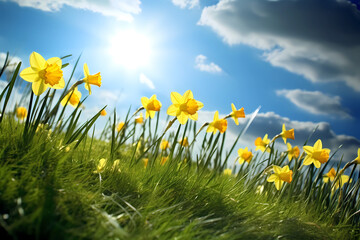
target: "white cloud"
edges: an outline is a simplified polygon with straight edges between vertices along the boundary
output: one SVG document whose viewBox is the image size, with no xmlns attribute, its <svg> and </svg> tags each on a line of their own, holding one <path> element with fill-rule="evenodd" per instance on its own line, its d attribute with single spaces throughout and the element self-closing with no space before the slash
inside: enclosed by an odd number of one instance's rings
<svg viewBox="0 0 360 240">
<path fill-rule="evenodd" d="M 281 90 L 276 90 L 277 95 L 286 97 L 288 99 L 294 104 L 298 107 L 304 110 L 313 114 L 322 115 L 339 116 L 345 118 L 351 118 L 351 117 L 341 104 L 341 98 L 338 96 L 329 96 L 322 93 L 318 91 L 307 91 L 298 89 L 288 90 L 285 89 Z"/>
<path fill-rule="evenodd" d="M 203 55 L 199 54 L 195 59 L 195 63 L 196 63 L 195 67 L 201 71 L 203 71 L 211 73 L 218 73 L 222 72 L 222 70 L 218 65 L 213 62 L 209 63 L 206 63 L 206 61 L 207 57 Z"/>
<path fill-rule="evenodd" d="M 154 89 L 155 89 L 154 83 L 144 74 L 142 72 L 139 77 L 139 79 L 140 83 L 144 84 L 149 87 L 149 88 L 153 90 Z"/>
<path fill-rule="evenodd" d="M 356 156 L 357 150 L 360 146 L 360 141 L 354 137 L 346 135 L 338 135 L 330 128 L 330 124 L 326 122 L 309 122 L 290 120 L 289 118 L 283 117 L 273 112 L 268 112 L 258 114 L 244 135 L 240 139 L 236 149 L 247 146 L 250 149 L 254 151 L 255 147 L 254 142 L 257 137 L 262 137 L 267 133 L 270 139 L 282 131 L 282 124 L 285 124 L 287 129 L 294 128 L 295 134 L 295 140 L 288 140 L 293 145 L 302 146 L 317 126 L 317 130 L 307 144 L 309 145 L 313 145 L 317 139 L 321 139 L 323 143 L 323 147 L 331 149 L 332 154 L 340 145 L 344 145 L 334 157 L 333 160 L 339 160 L 344 153 L 344 160 L 345 162 L 353 160 Z M 237 136 L 250 118 L 252 114 L 247 114 L 245 119 L 239 119 L 239 126 L 235 125 L 232 119 L 228 119 L 227 139 L 225 145 L 227 150 L 229 149 Z M 208 121 L 212 121 L 215 112 L 205 111 L 199 111 L 199 126 Z M 276 141 L 276 148 L 282 150 L 286 150 L 286 147 L 281 139 Z M 226 114 L 220 114 L 223 118 Z"/>
<path fill-rule="evenodd" d="M 5 69 L 5 72 L 4 72 L 8 79 L 13 76 L 12 75 L 12 74 L 16 68 L 17 64 L 22 61 L 21 60 L 19 57 L 15 56 L 13 56 L 9 55 L 8 62 L 8 64 Z M 6 57 L 7 54 L 3 52 L 0 52 L 0 71 L 4 65 Z"/>
<path fill-rule="evenodd" d="M 55 1 L 51 0 L 1 0 L 4 1 L 9 1 L 16 2 L 19 6 L 24 7 L 30 7 L 45 11 L 58 11 L 65 5 L 75 8 L 87 10 L 103 14 L 103 15 L 108 16 L 114 17 L 118 20 L 125 21 L 133 21 L 133 14 L 137 14 L 141 12 L 140 5 L 141 4 L 140 0 L 116 0 L 118 1 L 110 0 L 80 0 L 82 1 L 74 0 L 59 0 Z"/>
<path fill-rule="evenodd" d="M 199 6 L 199 0 L 172 0 L 172 2 L 174 5 L 179 7 L 183 9 L 186 8 L 192 9 L 193 8 Z"/>
<path fill-rule="evenodd" d="M 244 44 L 264 50 L 264 59 L 274 66 L 281 67 L 289 71 L 303 76 L 313 82 L 319 82 L 342 81 L 355 90 L 360 92 L 360 69 L 358 65 L 360 61 L 360 15 L 356 7 L 347 1 L 329 0 L 320 1 L 308 0 L 287 1 L 283 0 L 276 1 L 260 0 L 244 0 L 240 1 L 230 0 L 220 0 L 218 4 L 204 8 L 198 24 L 211 27 L 214 31 L 222 37 L 224 41 L 230 45 L 237 44 Z"/>
</svg>

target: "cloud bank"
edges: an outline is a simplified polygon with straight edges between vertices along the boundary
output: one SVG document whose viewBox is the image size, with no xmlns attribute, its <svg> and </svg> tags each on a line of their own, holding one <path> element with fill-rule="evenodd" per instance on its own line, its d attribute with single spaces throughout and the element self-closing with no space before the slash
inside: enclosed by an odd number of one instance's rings
<svg viewBox="0 0 360 240">
<path fill-rule="evenodd" d="M 239 44 L 245 44 L 260 49 L 264 51 L 264 59 L 273 65 L 303 76 L 313 82 L 321 82 L 342 81 L 351 88 L 360 91 L 360 69 L 358 65 L 360 61 L 360 13 L 354 5 L 345 0 L 298 0 L 294 1 L 282 0 L 273 1 L 267 0 L 244 0 L 240 1 L 230 0 L 220 0 L 218 4 L 204 8 L 198 24 L 209 27 L 222 37 L 225 42 L 230 45 Z"/>
<path fill-rule="evenodd" d="M 82 1 L 74 0 L 59 0 L 55 1 L 51 0 L 0 0 L 3 1 L 8 1 L 17 3 L 20 7 L 30 7 L 44 11 L 58 11 L 65 5 L 75 8 L 87 10 L 103 14 L 105 16 L 115 17 L 117 20 L 124 21 L 133 21 L 133 14 L 139 14 L 141 11 L 140 4 L 141 4 L 140 0 L 119 0 L 115 1 L 111 0 L 80 0 Z"/>
<path fill-rule="evenodd" d="M 341 104 L 341 98 L 338 96 L 329 96 L 322 93 L 318 91 L 307 91 L 298 89 L 288 90 L 285 89 L 281 90 L 277 90 L 276 93 L 277 95 L 285 97 L 298 107 L 310 113 L 318 115 L 322 115 L 335 116 L 343 118 L 351 118 L 351 117 Z"/>
</svg>

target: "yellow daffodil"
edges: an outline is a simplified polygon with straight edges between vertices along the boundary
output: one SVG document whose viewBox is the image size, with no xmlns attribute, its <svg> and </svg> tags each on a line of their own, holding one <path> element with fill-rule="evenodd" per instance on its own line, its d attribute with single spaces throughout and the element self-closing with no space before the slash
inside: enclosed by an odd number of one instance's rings
<svg viewBox="0 0 360 240">
<path fill-rule="evenodd" d="M 238 151 L 239 161 L 240 164 L 242 164 L 246 161 L 249 164 L 252 159 L 253 155 L 251 151 L 248 151 L 248 147 L 244 148 L 246 149 L 241 149 L 241 147 Z"/>
<path fill-rule="evenodd" d="M 282 130 L 281 134 L 280 134 L 283 139 L 285 144 L 286 144 L 287 139 L 292 139 L 293 141 L 295 137 L 294 136 L 294 129 L 286 130 L 285 123 L 284 125 L 283 123 Z"/>
<path fill-rule="evenodd" d="M 262 140 L 261 137 L 258 137 L 255 141 L 256 151 L 260 149 L 263 153 L 266 149 L 266 151 L 270 152 L 270 148 L 267 147 L 267 146 L 270 142 L 270 140 L 268 138 L 268 134 L 265 134 L 264 138 Z"/>
<path fill-rule="evenodd" d="M 76 108 L 80 102 L 81 97 L 81 93 L 82 92 L 78 91 L 77 87 L 73 90 L 75 91 L 71 91 L 62 99 L 61 103 L 64 107 L 67 104 L 71 105 L 72 107 Z"/>
<path fill-rule="evenodd" d="M 125 124 L 124 122 L 120 122 L 118 125 L 116 130 L 118 131 L 116 132 L 120 132 L 123 128 Z"/>
<path fill-rule="evenodd" d="M 24 107 L 18 107 L 16 110 L 16 117 L 20 120 L 22 120 L 26 118 L 27 116 L 27 109 Z"/>
<path fill-rule="evenodd" d="M 238 118 L 245 118 L 244 108 L 242 106 L 242 108 L 237 110 L 234 104 L 232 102 L 231 106 L 232 110 L 232 113 L 230 114 L 232 118 L 233 118 L 236 125 L 240 125 L 239 124 Z"/>
<path fill-rule="evenodd" d="M 179 143 L 181 145 L 184 147 L 188 147 L 189 145 L 188 138 L 186 137 L 183 138 L 185 139 L 180 140 Z"/>
<path fill-rule="evenodd" d="M 104 171 L 106 164 L 107 160 L 105 158 L 101 158 L 99 161 L 98 166 L 97 164 L 97 169 L 94 171 L 92 172 L 96 173 L 100 173 Z"/>
<path fill-rule="evenodd" d="M 210 123 L 206 131 L 207 132 L 212 132 L 214 135 L 219 129 L 220 133 L 224 133 L 226 131 L 227 127 L 227 120 L 225 119 L 219 119 L 219 114 L 217 110 L 214 115 L 214 117 L 213 122 Z"/>
<path fill-rule="evenodd" d="M 85 76 L 83 80 L 85 84 L 85 89 L 87 89 L 88 90 L 90 95 L 91 95 L 91 85 L 95 85 L 99 87 L 101 86 L 101 77 L 100 72 L 97 73 L 93 75 L 90 75 L 89 70 L 89 69 L 86 63 L 85 63 L 83 67 L 84 72 L 84 76 Z"/>
<path fill-rule="evenodd" d="M 171 116 L 176 116 L 180 124 L 185 124 L 189 118 L 196 121 L 198 118 L 198 110 L 199 110 L 204 106 L 203 103 L 202 103 L 198 101 L 193 98 L 193 93 L 189 90 L 187 90 L 182 97 L 178 92 L 172 92 L 171 95 L 171 100 L 173 104 L 167 109 L 167 114 Z"/>
<path fill-rule="evenodd" d="M 148 168 L 147 167 L 149 160 L 148 158 L 144 158 L 142 159 L 144 164 L 144 168 Z"/>
<path fill-rule="evenodd" d="M 160 101 L 156 99 L 156 95 L 155 94 L 149 99 L 146 97 L 142 97 L 141 100 L 142 104 L 146 111 L 145 118 L 147 119 L 150 115 L 150 118 L 152 118 L 154 117 L 156 112 L 160 111 L 162 105 Z"/>
<path fill-rule="evenodd" d="M 320 164 L 327 162 L 329 158 L 330 149 L 324 148 L 323 150 L 322 146 L 322 142 L 319 138 L 319 140 L 317 140 L 313 147 L 311 146 L 304 146 L 303 148 L 304 150 L 307 154 L 304 160 L 303 164 L 306 165 L 314 164 L 316 168 L 318 168 L 322 165 Z"/>
<path fill-rule="evenodd" d="M 62 61 L 59 57 L 54 57 L 46 60 L 38 53 L 32 52 L 30 56 L 30 67 L 25 69 L 20 73 L 20 77 L 24 79 L 25 81 L 32 82 L 32 90 L 35 95 L 39 96 L 49 87 L 55 89 L 61 89 L 65 87 L 65 82 L 63 77 L 63 73 L 61 69 L 62 65 Z"/>
<path fill-rule="evenodd" d="M 330 179 L 331 182 L 334 181 L 334 180 L 336 176 L 336 170 L 333 168 L 331 168 L 327 174 L 326 173 L 323 179 L 323 180 L 326 184 Z"/>
<path fill-rule="evenodd" d="M 288 151 L 288 158 L 290 162 L 293 158 L 298 158 L 300 154 L 300 151 L 298 146 L 295 146 L 293 149 L 292 146 L 290 143 L 287 143 L 287 149 L 288 147 L 287 153 Z"/>
<path fill-rule="evenodd" d="M 160 165 L 162 165 L 162 166 L 167 162 L 168 158 L 169 157 L 162 157 L 161 160 Z"/>
<path fill-rule="evenodd" d="M 104 108 L 100 113 L 101 116 L 106 116 L 107 114 L 106 110 Z"/>
<path fill-rule="evenodd" d="M 353 159 L 358 163 L 356 164 L 360 164 L 360 148 L 358 148 L 358 154 L 357 158 Z"/>
<path fill-rule="evenodd" d="M 339 188 L 343 187 L 343 185 L 349 181 L 349 176 L 347 175 L 341 175 L 340 178 L 337 179 L 335 184 L 332 190 L 333 191 L 337 190 Z M 326 184 L 330 179 L 330 182 L 333 182 L 336 177 L 336 170 L 333 168 L 331 168 L 327 174 L 326 173 L 324 177 L 323 176 L 323 180 Z M 350 181 L 351 183 L 351 180 Z"/>
<path fill-rule="evenodd" d="M 138 124 L 142 124 L 144 121 L 143 115 L 141 112 L 140 115 L 136 118 L 135 119 L 135 123 Z"/>
<path fill-rule="evenodd" d="M 275 186 L 277 190 L 280 190 L 284 182 L 290 183 L 292 180 L 292 174 L 293 174 L 292 170 L 290 170 L 288 165 L 287 165 L 282 168 L 278 166 L 273 166 L 274 175 L 273 173 L 267 180 L 269 182 L 274 182 Z"/>
<path fill-rule="evenodd" d="M 224 169 L 223 174 L 226 175 L 231 176 L 232 174 L 232 169 L 226 168 L 228 169 Z"/>
<path fill-rule="evenodd" d="M 117 170 L 118 172 L 122 172 L 121 171 L 119 167 L 120 160 L 118 159 L 114 161 L 113 164 L 111 171 L 113 171 L 113 172 Z"/>
<path fill-rule="evenodd" d="M 170 148 L 170 145 L 168 141 L 166 140 L 162 140 L 161 144 L 160 145 L 160 149 L 164 151 L 169 148 Z"/>
</svg>

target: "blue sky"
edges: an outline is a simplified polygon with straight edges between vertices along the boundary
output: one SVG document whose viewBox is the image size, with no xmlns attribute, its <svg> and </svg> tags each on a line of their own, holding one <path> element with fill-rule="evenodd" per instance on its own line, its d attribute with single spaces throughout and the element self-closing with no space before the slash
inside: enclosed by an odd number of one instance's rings
<svg viewBox="0 0 360 240">
<path fill-rule="evenodd" d="M 315 126 L 320 125 L 317 137 L 324 139 L 324 146 L 335 150 L 338 145 L 344 144 L 343 152 L 347 158 L 353 157 L 360 145 L 360 94 L 360 32 L 360 13 L 356 6 L 345 0 L 309 0 L 287 1 L 250 0 L 236 1 L 174 0 L 140 1 L 120 0 L 114 5 L 114 1 L 61 1 L 3 0 L 0 4 L 0 52 L 7 52 L 23 61 L 23 67 L 29 66 L 28 57 L 33 50 L 47 58 L 71 54 L 75 56 L 68 61 L 73 65 L 78 55 L 82 53 L 80 65 L 74 79 L 82 78 L 82 66 L 85 61 L 88 65 L 91 73 L 101 72 L 103 85 L 97 89 L 93 88 L 93 93 L 86 102 L 87 111 L 94 112 L 105 104 L 123 114 L 130 105 L 135 108 L 140 106 L 140 97 L 157 94 L 165 110 L 170 104 L 170 91 L 182 93 L 189 89 L 193 91 L 195 98 L 203 102 L 205 106 L 198 121 L 211 121 L 213 112 L 217 110 L 224 116 L 231 111 L 230 104 L 245 108 L 245 113 L 249 115 L 261 104 L 260 113 L 242 140 L 242 144 L 252 146 L 256 137 L 268 133 L 272 136 L 280 132 L 283 123 L 295 129 L 296 144 L 302 144 Z M 137 47 L 123 40 L 132 32 L 140 39 Z M 149 56 L 128 53 L 128 49 L 141 49 L 140 45 L 148 46 L 143 51 L 150 51 Z M 147 59 L 141 66 L 128 66 L 129 61 L 122 62 L 122 57 L 134 57 L 135 64 Z M 229 121 L 229 132 L 235 134 L 241 129 Z M 87 93 L 85 89 L 80 88 L 84 97 Z M 65 77 L 70 75 L 68 66 Z"/>
</svg>

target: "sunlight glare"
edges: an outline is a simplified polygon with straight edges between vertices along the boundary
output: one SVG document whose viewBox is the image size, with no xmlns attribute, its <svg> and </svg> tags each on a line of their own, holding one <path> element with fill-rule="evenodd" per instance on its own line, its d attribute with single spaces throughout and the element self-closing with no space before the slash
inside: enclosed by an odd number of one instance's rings
<svg viewBox="0 0 360 240">
<path fill-rule="evenodd" d="M 129 69 L 134 69 L 145 66 L 149 63 L 151 55 L 151 45 L 150 38 L 134 30 L 128 30 L 119 32 L 115 35 L 110 38 L 110 43 L 109 52 L 112 57 L 113 61 L 117 64 L 122 65 Z"/>
</svg>

